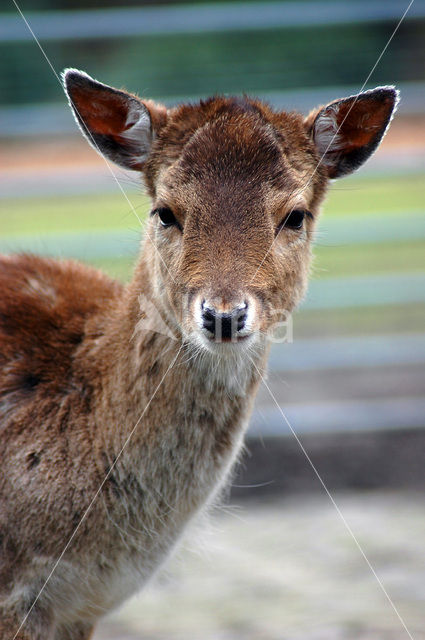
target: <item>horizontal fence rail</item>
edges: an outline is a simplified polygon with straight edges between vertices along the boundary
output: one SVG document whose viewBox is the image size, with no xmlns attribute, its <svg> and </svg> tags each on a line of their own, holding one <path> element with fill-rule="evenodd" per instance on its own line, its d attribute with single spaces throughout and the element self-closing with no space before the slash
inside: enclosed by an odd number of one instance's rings
<svg viewBox="0 0 425 640">
<path fill-rule="evenodd" d="M 0 107 L 0 137 L 24 137 L 28 136 L 39 137 L 50 135 L 80 135 L 76 125 L 70 114 L 69 107 L 64 98 L 63 104 L 39 104 L 17 105 Z M 355 94 L 359 91 L 360 86 L 351 85 L 287 91 L 251 92 L 255 96 L 265 100 L 276 108 L 288 110 L 297 110 L 307 114 L 315 106 L 335 99 L 342 96 Z M 416 82 L 397 84 L 401 95 L 401 100 L 398 110 L 398 115 L 422 115 L 425 111 L 425 83 Z M 153 96 L 157 99 L 170 106 L 188 101 L 192 102 L 197 101 L 205 95 L 167 97 Z M 376 85 L 372 81 L 366 89 Z"/>
<path fill-rule="evenodd" d="M 289 422 L 297 434 L 304 435 L 311 433 L 327 433 L 361 431 L 384 431 L 392 429 L 402 429 L 423 428 L 425 420 L 425 399 L 416 397 L 399 397 L 394 399 L 388 398 L 380 398 L 361 401 L 329 402 L 298 404 L 283 404 L 283 410 Z M 256 409 L 252 415 L 248 437 L 275 437 L 288 436 L 292 437 L 292 433 L 283 419 L 281 412 L 276 408 L 272 406 L 266 408 Z"/>
<path fill-rule="evenodd" d="M 408 0 L 393 0 L 388 2 L 307 0 L 302 2 L 236 2 L 209 4 L 179 4 L 125 8 L 61 11 L 24 11 L 26 19 L 57 73 L 69 66 L 81 68 L 106 83 L 140 91 L 140 95 L 157 99 L 169 104 L 198 99 L 213 94 L 246 93 L 268 100 L 275 107 L 308 111 L 315 105 L 358 91 L 408 6 Z M 61 103 L 61 88 L 38 48 L 29 29 L 11 2 L 9 13 L 0 13 L 0 126 L 0 137 L 72 133 L 72 122 Z M 367 87 L 395 83 L 402 88 L 401 114 L 422 114 L 425 109 L 423 98 L 425 82 L 422 37 L 425 18 L 425 0 L 415 0 L 404 18 L 403 23 L 379 63 Z"/>
<path fill-rule="evenodd" d="M 269 359 L 269 368 L 271 372 L 300 372 L 312 370 L 325 370 L 351 368 L 360 368 L 417 365 L 425 365 L 425 334 L 410 334 L 395 333 L 391 334 L 366 336 L 347 336 L 331 338 L 319 338 L 295 339 L 293 343 L 273 344 Z"/>
<path fill-rule="evenodd" d="M 400 19 L 409 4 L 405 1 L 373 2 L 366 0 L 358 0 L 354 2 L 274 2 L 234 3 L 202 5 L 185 5 L 177 7 L 150 7 L 73 11 L 27 12 L 26 17 L 37 37 L 42 40 L 118 38 L 137 35 L 151 36 L 176 33 L 242 31 L 251 30 L 300 27 L 381 21 L 395 21 Z M 0 22 L 0 42 L 32 40 L 32 36 L 19 15 L 2 14 Z M 416 0 L 406 16 L 408 20 L 425 17 L 425 2 Z"/>
<path fill-rule="evenodd" d="M 423 374 L 425 361 L 425 333 L 406 334 L 394 333 L 384 335 L 299 339 L 290 344 L 272 345 L 269 362 L 270 380 L 279 403 L 294 430 L 300 435 L 368 431 L 382 431 L 421 428 L 425 427 L 425 405 L 420 378 Z M 250 423 L 249 437 L 270 437 L 293 436 L 277 407 L 268 401 L 268 396 L 260 394 Z M 302 393 L 298 390 L 302 382 Z M 394 389 L 395 378 L 398 382 Z"/>
</svg>

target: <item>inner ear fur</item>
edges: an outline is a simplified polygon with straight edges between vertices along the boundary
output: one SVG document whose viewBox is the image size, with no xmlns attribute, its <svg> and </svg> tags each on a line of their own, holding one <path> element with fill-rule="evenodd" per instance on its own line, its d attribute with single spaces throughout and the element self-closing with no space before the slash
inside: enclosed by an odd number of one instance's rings
<svg viewBox="0 0 425 640">
<path fill-rule="evenodd" d="M 91 145 L 100 153 L 117 164 L 127 169 L 142 170 L 149 153 L 156 132 L 165 125 L 167 118 L 166 108 L 151 101 L 143 101 L 136 96 L 121 90 L 116 89 L 95 80 L 84 72 L 73 69 L 66 69 L 63 74 L 64 87 L 75 118 L 83 134 Z"/>
<path fill-rule="evenodd" d="M 379 145 L 387 129 L 398 103 L 399 97 L 398 91 L 393 86 L 386 86 L 363 92 L 359 94 L 335 101 L 310 113 L 305 122 L 308 131 L 314 141 L 323 165 L 327 168 L 329 178 L 337 178 L 351 173 L 363 164 L 373 153 Z"/>
</svg>

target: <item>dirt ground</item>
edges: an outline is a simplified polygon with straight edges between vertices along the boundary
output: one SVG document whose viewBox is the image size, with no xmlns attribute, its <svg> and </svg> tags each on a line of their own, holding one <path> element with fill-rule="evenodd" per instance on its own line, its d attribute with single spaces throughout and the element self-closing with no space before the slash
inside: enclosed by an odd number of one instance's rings
<svg viewBox="0 0 425 640">
<path fill-rule="evenodd" d="M 280 497 L 264 503 L 245 502 L 222 509 L 212 515 L 208 526 L 185 540 L 183 547 L 156 582 L 99 625 L 93 640 L 394 640 L 425 640 L 425 511 L 422 494 L 382 492 L 337 493 L 334 498 L 345 520 L 346 525 L 327 496 L 318 492 L 315 496 Z"/>
</svg>

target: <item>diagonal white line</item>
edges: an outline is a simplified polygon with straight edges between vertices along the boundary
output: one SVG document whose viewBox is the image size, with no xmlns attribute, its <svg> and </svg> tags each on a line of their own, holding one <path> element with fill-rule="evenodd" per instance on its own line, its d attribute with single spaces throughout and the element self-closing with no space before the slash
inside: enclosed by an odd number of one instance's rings
<svg viewBox="0 0 425 640">
<path fill-rule="evenodd" d="M 410 640 L 414 639 L 394 603 L 365 553 L 363 549 L 335 500 L 326 485 L 309 455 L 296 432 L 293 428 L 263 376 L 253 361 L 252 363 L 280 413 L 302 451 L 307 460 L 333 506 L 337 512 L 346 529 L 354 542 L 376 580 L 407 634 Z"/>
<path fill-rule="evenodd" d="M 70 96 L 68 95 L 69 101 L 76 112 L 80 117 L 80 119 L 93 145 L 105 163 L 109 171 L 138 221 L 142 228 L 147 226 L 141 222 L 141 220 L 118 179 L 109 162 L 101 152 L 91 133 L 84 123 L 84 121 Z M 61 79 L 57 73 L 50 60 L 18 5 L 16 0 L 12 0 L 12 1 L 35 41 L 48 64 L 63 90 L 63 85 Z M 165 267 L 171 279 L 175 282 L 175 280 L 169 269 L 148 232 L 146 232 L 146 235 L 152 244 L 158 256 Z"/>
<path fill-rule="evenodd" d="M 130 441 L 136 429 L 140 423 L 162 384 L 165 378 L 174 365 L 183 347 L 182 344 L 154 391 L 136 423 L 135 424 L 104 478 L 73 532 L 46 579 L 12 639 L 16 640 L 17 636 L 27 620 L 30 614 L 46 587 L 51 578 L 61 561 L 64 555 L 71 544 L 82 523 L 86 518 L 96 500 L 101 492 L 103 487 L 107 481 L 115 467 L 124 450 Z"/>
<path fill-rule="evenodd" d="M 387 49 L 410 9 L 414 1 L 415 0 L 411 0 L 393 31 L 364 82 L 359 91 L 359 95 L 355 99 L 346 114 L 319 160 L 315 167 L 315 168 L 304 186 L 296 192 L 296 196 L 303 194 L 308 187 L 321 164 L 327 152 L 338 135 L 340 130 L 359 98 L 361 93 L 365 87 Z M 251 283 L 254 279 L 270 252 L 281 230 L 286 225 L 282 225 L 269 247 L 252 278 Z"/>
</svg>

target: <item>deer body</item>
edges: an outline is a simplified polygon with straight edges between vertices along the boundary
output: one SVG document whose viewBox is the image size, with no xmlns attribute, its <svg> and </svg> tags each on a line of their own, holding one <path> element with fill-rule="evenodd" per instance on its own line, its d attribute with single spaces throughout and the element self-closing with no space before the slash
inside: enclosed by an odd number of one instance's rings
<svg viewBox="0 0 425 640">
<path fill-rule="evenodd" d="M 299 114 L 277 114 L 257 101 L 219 98 L 170 110 L 103 85 L 72 69 L 65 76 L 65 84 L 77 121 L 96 148 L 119 164 L 142 171 L 154 206 L 132 281 L 124 287 L 90 267 L 29 256 L 5 257 L 0 260 L 0 436 L 2 455 L 0 486 L 0 636 L 26 640 L 87 640 L 97 619 L 139 589 L 160 566 L 181 535 L 186 525 L 222 488 L 239 453 L 255 394 L 266 364 L 268 347 L 267 332 L 274 320 L 295 307 L 306 288 L 311 236 L 328 178 L 350 172 L 377 147 L 391 116 L 397 94 L 390 87 L 363 94 L 346 130 L 337 131 L 348 101 L 333 103 L 304 120 Z M 150 302 L 160 322 L 148 325 Z M 323 146 L 333 130 L 336 144 L 325 151 Z M 370 114 L 369 134 L 365 135 L 365 115 Z"/>
<path fill-rule="evenodd" d="M 65 545 L 112 465 L 113 469 L 102 490 L 73 539 L 73 543 L 40 597 L 39 607 L 54 597 L 56 618 L 66 623 L 95 619 L 133 593 L 152 575 L 179 537 L 184 526 L 221 485 L 240 446 L 242 431 L 258 377 L 254 372 L 230 394 L 221 371 L 215 379 L 207 379 L 198 363 L 178 341 L 156 332 L 135 332 L 134 314 L 140 313 L 137 297 L 132 299 L 132 285 L 125 290 L 88 267 L 30 257 L 4 258 L 2 290 L 16 298 L 16 284 L 27 290 L 26 303 L 36 305 L 38 326 L 32 329 L 24 315 L 27 332 L 19 343 L 15 325 L 14 344 L 22 356 L 5 375 L 11 392 L 16 394 L 11 407 L 19 406 L 19 414 L 6 425 L 4 459 L 4 491 L 13 510 L 2 509 L 2 525 L 12 528 L 22 561 L 16 564 L 16 552 L 2 567 L 2 584 L 14 585 L 10 600 L 26 588 L 34 598 L 61 551 L 57 543 L 58 537 Z M 54 350 L 47 362 L 38 364 L 32 330 L 41 332 L 42 306 L 49 307 L 45 324 L 57 322 L 54 306 L 61 307 L 65 297 L 71 301 L 75 294 L 74 305 L 61 318 L 62 325 L 48 332 Z M 74 318 L 82 291 L 90 292 L 90 309 L 81 308 L 81 317 Z M 143 413 L 143 418 L 117 462 L 113 463 Z M 24 390 L 23 379 L 35 364 L 34 374 Z M 174 375 L 167 376 L 167 370 L 174 361 Z M 125 407 L 116 399 L 126 397 Z M 63 365 L 63 371 L 58 370 L 57 362 Z M 40 424 L 35 434 L 32 425 Z"/>
</svg>

